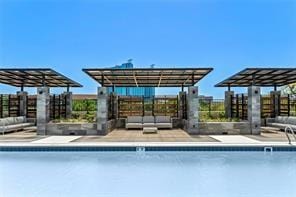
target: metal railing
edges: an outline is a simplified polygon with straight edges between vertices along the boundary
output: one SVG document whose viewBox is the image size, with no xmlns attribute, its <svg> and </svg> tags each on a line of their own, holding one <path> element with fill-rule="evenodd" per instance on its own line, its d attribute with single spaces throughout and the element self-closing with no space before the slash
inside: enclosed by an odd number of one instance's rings
<svg viewBox="0 0 296 197">
<path fill-rule="evenodd" d="M 295 140 L 296 142 L 296 138 L 293 128 L 289 125 L 290 126 L 286 126 L 285 129 L 285 133 L 287 138 L 289 142 L 289 144 L 292 144 L 291 139 L 288 132 L 290 130 L 291 133 Z"/>
</svg>

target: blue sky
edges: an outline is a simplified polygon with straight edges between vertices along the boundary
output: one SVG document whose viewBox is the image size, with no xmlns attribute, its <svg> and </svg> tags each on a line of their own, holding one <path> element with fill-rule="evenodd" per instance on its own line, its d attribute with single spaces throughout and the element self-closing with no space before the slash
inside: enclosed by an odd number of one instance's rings
<svg viewBox="0 0 296 197">
<path fill-rule="evenodd" d="M 218 82 L 246 67 L 296 67 L 296 0 L 227 0 L 171 1 L 165 0 L 127 1 L 102 1 L 86 0 L 82 1 L 54 0 L 0 0 L 0 67 L 50 67 L 83 84 L 84 88 L 72 90 L 76 93 L 95 93 L 98 84 L 80 70 L 85 67 L 107 67 L 123 63 L 131 57 L 135 66 L 142 67 L 154 64 L 158 67 L 191 67 L 195 66 L 206 67 L 213 67 L 214 71 L 199 83 L 201 94 L 210 95 L 221 98 L 225 89 L 212 87 Z M 177 89 L 163 89 L 156 91 L 161 94 L 176 94 Z M 0 92 L 16 91 L 16 88 L 0 85 Z M 245 89 L 237 89 L 239 93 Z M 53 92 L 63 91 L 59 89 Z"/>
</svg>

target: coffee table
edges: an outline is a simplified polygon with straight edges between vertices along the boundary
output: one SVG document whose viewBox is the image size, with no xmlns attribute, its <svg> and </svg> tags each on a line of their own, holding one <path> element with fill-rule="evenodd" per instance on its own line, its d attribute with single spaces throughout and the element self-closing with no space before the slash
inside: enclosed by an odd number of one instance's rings
<svg viewBox="0 0 296 197">
<path fill-rule="evenodd" d="M 157 127 L 143 127 L 143 134 L 148 133 L 157 133 L 158 130 Z"/>
</svg>

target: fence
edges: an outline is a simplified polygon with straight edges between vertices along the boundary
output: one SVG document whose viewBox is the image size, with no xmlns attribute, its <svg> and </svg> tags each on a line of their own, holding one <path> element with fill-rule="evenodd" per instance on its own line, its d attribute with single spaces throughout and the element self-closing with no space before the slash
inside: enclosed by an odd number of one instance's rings
<svg viewBox="0 0 296 197">
<path fill-rule="evenodd" d="M 267 95 L 262 95 L 261 98 L 261 116 L 262 118 L 266 118 L 275 117 L 276 115 L 276 111 L 275 106 L 278 105 L 279 107 L 279 115 L 284 116 L 295 116 L 296 114 L 296 99 L 295 95 L 281 95 L 279 99 L 275 99 L 275 96 Z M 232 97 L 232 111 L 231 115 L 233 119 L 235 117 L 243 120 L 247 120 L 248 115 L 248 109 L 247 105 L 248 103 L 248 99 L 246 95 L 240 94 L 238 94 Z M 274 103 L 277 102 L 279 103 Z"/>
<path fill-rule="evenodd" d="M 1 118 L 10 117 L 14 117 L 19 116 L 19 106 L 20 100 L 18 96 L 17 95 L 7 94 L 1 94 L 0 97 L 0 116 Z"/>
<path fill-rule="evenodd" d="M 36 118 L 37 104 L 37 99 L 36 95 L 28 95 L 27 98 L 27 118 Z"/>
<path fill-rule="evenodd" d="M 151 97 L 147 98 L 139 96 L 119 96 L 118 99 L 118 117 L 121 118 L 125 118 L 128 116 L 145 116 L 154 115 L 152 116 L 161 115 L 175 117 L 179 116 L 178 115 L 178 96 L 159 96 Z"/>
<path fill-rule="evenodd" d="M 66 99 L 65 95 L 61 94 L 59 95 L 53 94 L 55 95 L 50 95 L 50 118 L 51 120 L 54 119 L 66 118 Z"/>
<path fill-rule="evenodd" d="M 247 112 L 248 104 L 248 97 L 246 95 L 242 94 L 236 94 L 235 96 L 231 96 L 231 118 L 235 118 L 243 120 L 247 120 L 248 116 Z"/>
</svg>

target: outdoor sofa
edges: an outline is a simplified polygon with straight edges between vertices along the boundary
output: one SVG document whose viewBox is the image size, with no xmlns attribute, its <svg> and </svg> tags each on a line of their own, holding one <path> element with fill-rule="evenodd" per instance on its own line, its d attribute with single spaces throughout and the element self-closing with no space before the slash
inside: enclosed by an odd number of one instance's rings
<svg viewBox="0 0 296 197">
<path fill-rule="evenodd" d="M 172 121 L 170 116 L 130 116 L 126 118 L 126 129 L 141 129 L 145 127 L 155 127 L 160 129 L 162 128 L 166 128 L 170 129 L 174 126 L 172 126 Z"/>
<path fill-rule="evenodd" d="M 26 122 L 26 118 L 24 116 L 21 116 L 17 117 L 13 117 L 1 118 L 0 121 L 0 133 L 5 133 L 17 131 L 22 130 L 27 127 L 35 126 L 34 125 L 34 123 L 30 123 Z"/>
<path fill-rule="evenodd" d="M 286 126 L 290 126 L 292 129 L 296 130 L 296 117 L 294 116 L 278 116 L 275 118 L 268 118 L 266 121 L 266 125 L 270 127 L 273 127 L 278 128 L 282 130 L 284 130 Z"/>
</svg>

